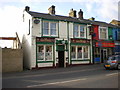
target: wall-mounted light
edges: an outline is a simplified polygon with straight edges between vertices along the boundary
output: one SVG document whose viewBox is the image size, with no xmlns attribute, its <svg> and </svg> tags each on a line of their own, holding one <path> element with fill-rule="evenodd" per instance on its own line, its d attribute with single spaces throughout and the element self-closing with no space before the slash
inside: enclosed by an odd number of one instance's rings
<svg viewBox="0 0 120 90">
<path fill-rule="evenodd" d="M 35 24 L 39 24 L 40 20 L 39 19 L 35 19 L 34 22 Z"/>
</svg>

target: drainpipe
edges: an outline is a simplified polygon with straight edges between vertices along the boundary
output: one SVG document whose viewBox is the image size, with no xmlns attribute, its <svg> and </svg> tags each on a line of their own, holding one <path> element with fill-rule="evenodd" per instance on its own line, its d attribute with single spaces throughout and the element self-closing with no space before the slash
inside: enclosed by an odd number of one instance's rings
<svg viewBox="0 0 120 90">
<path fill-rule="evenodd" d="M 88 25 L 88 26 L 91 37 L 91 62 L 90 63 L 94 64 L 94 39 L 93 38 L 94 32 L 92 24 Z"/>
</svg>

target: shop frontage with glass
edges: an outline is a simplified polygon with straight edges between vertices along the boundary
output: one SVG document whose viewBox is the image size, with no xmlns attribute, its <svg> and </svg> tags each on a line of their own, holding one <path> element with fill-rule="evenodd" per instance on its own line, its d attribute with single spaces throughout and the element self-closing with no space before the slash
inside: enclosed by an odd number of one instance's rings
<svg viewBox="0 0 120 90">
<path fill-rule="evenodd" d="M 71 46 L 70 50 L 71 48 L 70 55 L 70 63 L 73 64 L 86 64 L 90 63 L 91 59 L 90 55 L 91 51 L 90 46 L 90 40 L 84 39 L 71 39 L 71 41 L 70 48 Z"/>
<path fill-rule="evenodd" d="M 55 39 L 53 38 L 41 38 L 37 37 L 36 40 L 36 66 L 40 67 L 44 67 L 47 66 L 45 67 L 50 66 L 50 67 L 54 66 L 54 60 L 55 62 L 54 56 L 55 54 L 54 49 L 54 45 Z"/>
</svg>

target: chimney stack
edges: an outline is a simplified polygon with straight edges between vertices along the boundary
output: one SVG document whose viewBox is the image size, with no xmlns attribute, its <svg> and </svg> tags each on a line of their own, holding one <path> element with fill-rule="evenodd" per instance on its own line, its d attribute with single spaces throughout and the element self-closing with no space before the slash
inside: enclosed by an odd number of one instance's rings
<svg viewBox="0 0 120 90">
<path fill-rule="evenodd" d="M 88 19 L 94 21 L 95 19 L 96 18 L 92 17 Z"/>
<path fill-rule="evenodd" d="M 55 15 L 55 6 L 53 5 L 47 10 L 49 10 L 49 14 L 54 15 Z"/>
<path fill-rule="evenodd" d="M 78 13 L 78 17 L 81 19 L 83 19 L 83 12 L 80 8 L 80 11 Z"/>
<path fill-rule="evenodd" d="M 70 11 L 69 16 L 72 17 L 76 17 L 76 10 L 73 10 L 73 7 Z"/>
<path fill-rule="evenodd" d="M 28 6 L 27 7 L 26 5 L 25 10 L 27 13 L 30 9 L 30 7 Z"/>
</svg>

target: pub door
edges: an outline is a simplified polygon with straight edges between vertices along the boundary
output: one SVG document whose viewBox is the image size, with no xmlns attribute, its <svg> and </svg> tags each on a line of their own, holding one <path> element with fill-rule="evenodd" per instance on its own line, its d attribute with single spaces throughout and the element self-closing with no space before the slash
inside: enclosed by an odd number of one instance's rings
<svg viewBox="0 0 120 90">
<path fill-rule="evenodd" d="M 58 63 L 59 67 L 64 67 L 64 51 L 58 51 Z"/>
</svg>

